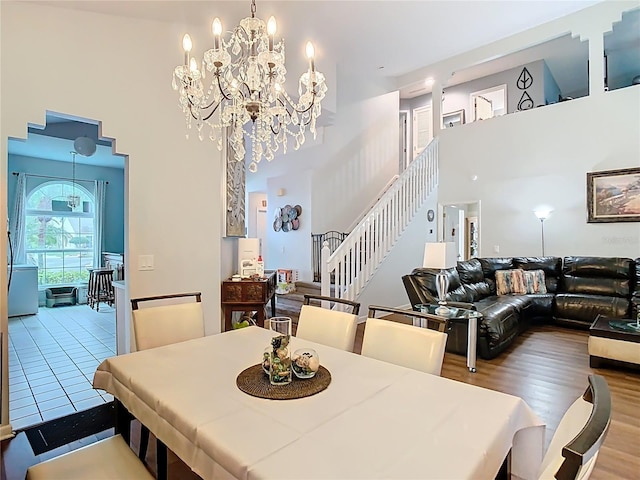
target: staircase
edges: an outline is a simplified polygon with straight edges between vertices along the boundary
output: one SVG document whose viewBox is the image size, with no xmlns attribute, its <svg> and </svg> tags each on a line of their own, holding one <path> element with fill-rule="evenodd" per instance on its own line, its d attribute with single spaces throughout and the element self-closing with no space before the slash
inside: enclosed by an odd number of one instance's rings
<svg viewBox="0 0 640 480">
<path fill-rule="evenodd" d="M 400 176 L 390 189 L 385 193 L 351 232 L 339 247 L 331 253 L 328 245 L 323 246 L 322 256 L 321 295 L 336 297 L 354 301 L 366 286 L 420 208 L 437 185 L 438 173 L 438 140 L 436 137 Z M 335 284 L 331 286 L 332 273 L 335 279 Z"/>
</svg>

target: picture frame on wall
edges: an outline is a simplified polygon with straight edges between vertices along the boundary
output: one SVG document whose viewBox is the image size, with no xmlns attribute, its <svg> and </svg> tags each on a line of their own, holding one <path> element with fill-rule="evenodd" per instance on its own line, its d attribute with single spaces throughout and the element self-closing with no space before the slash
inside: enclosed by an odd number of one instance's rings
<svg viewBox="0 0 640 480">
<path fill-rule="evenodd" d="M 442 119 L 442 124 L 443 122 L 442 128 L 450 128 L 464 124 L 465 118 L 465 109 L 460 110 L 443 114 Z"/>
<path fill-rule="evenodd" d="M 635 222 L 640 222 L 640 168 L 623 169 L 594 172 L 587 172 L 587 203 L 588 223 Z"/>
</svg>

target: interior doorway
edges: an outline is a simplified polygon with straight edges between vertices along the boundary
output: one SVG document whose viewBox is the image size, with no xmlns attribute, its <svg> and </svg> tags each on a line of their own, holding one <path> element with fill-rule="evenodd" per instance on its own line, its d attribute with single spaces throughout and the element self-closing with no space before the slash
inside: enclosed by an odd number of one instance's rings
<svg viewBox="0 0 640 480">
<path fill-rule="evenodd" d="M 471 114 L 471 121 L 483 120 L 503 115 L 507 113 L 507 86 L 505 84 L 474 92 L 470 94 Z"/>
<path fill-rule="evenodd" d="M 412 120 L 413 126 L 412 131 L 413 135 L 413 151 L 412 160 L 416 158 L 429 144 L 433 138 L 433 128 L 432 109 L 430 104 L 413 110 L 413 116 Z"/>
<path fill-rule="evenodd" d="M 16 431 L 35 424 L 61 417 L 111 401 L 111 396 L 94 390 L 91 383 L 94 372 L 101 360 L 116 354 L 116 318 L 114 306 L 101 302 L 98 310 L 87 306 L 89 269 L 105 266 L 105 255 L 125 256 L 125 178 L 127 165 L 124 156 L 113 154 L 113 140 L 100 137 L 100 122 L 47 111 L 45 126 L 29 125 L 27 139 L 8 138 L 7 201 L 12 254 L 9 260 L 9 273 L 34 273 L 9 286 L 8 305 L 9 317 L 8 322 L 9 420 Z"/>
<path fill-rule="evenodd" d="M 467 201 L 448 204 L 442 204 L 438 206 L 440 222 L 439 223 L 439 238 L 443 241 L 448 242 L 452 242 L 456 244 L 457 256 L 459 261 L 466 260 L 480 256 L 480 201 Z"/>
</svg>

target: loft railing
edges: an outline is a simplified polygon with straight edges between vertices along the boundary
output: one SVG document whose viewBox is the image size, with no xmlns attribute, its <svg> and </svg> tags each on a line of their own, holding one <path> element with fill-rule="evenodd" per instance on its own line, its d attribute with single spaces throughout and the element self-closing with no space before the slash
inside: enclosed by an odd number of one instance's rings
<svg viewBox="0 0 640 480">
<path fill-rule="evenodd" d="M 331 288 L 331 279 L 335 278 L 333 296 L 354 301 L 374 274 L 384 259 L 437 184 L 438 174 L 438 140 L 434 139 L 400 176 L 340 245 L 333 252 L 328 243 L 322 247 L 322 262 L 321 287 L 322 295 L 328 296 Z"/>
<path fill-rule="evenodd" d="M 327 241 L 327 245 L 331 252 L 335 251 L 338 247 L 347 237 L 348 233 L 333 231 L 327 231 L 329 232 L 318 234 L 311 234 L 312 240 L 312 257 L 314 282 L 320 282 L 322 274 L 321 269 L 321 255 L 323 244 Z"/>
</svg>

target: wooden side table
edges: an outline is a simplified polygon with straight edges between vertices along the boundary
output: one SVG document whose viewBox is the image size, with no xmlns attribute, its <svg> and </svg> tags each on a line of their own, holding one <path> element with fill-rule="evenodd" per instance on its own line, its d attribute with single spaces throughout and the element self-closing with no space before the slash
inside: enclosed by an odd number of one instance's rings
<svg viewBox="0 0 640 480">
<path fill-rule="evenodd" d="M 257 322 L 259 326 L 264 327 L 264 323 L 266 316 L 265 307 L 270 301 L 271 305 L 271 316 L 276 316 L 276 299 L 275 295 L 276 287 L 276 271 L 265 271 L 265 276 L 260 279 L 244 279 L 240 281 L 232 281 L 229 279 L 222 282 L 221 291 L 221 301 L 224 314 L 224 331 L 232 330 L 232 312 L 237 311 L 257 311 Z"/>
</svg>

